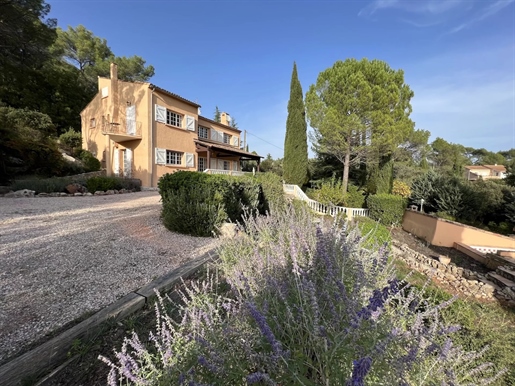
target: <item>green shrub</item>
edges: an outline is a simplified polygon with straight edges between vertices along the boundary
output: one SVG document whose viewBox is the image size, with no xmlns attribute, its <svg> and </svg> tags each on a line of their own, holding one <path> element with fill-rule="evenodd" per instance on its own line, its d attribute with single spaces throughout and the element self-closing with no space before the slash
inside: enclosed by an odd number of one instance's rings
<svg viewBox="0 0 515 386">
<path fill-rule="evenodd" d="M 97 191 L 117 190 L 122 189 L 122 183 L 120 178 L 112 177 L 100 176 L 92 177 L 87 180 L 86 185 L 89 192 L 94 193 Z"/>
<path fill-rule="evenodd" d="M 400 224 L 402 222 L 402 218 L 407 205 L 407 200 L 400 196 L 385 194 L 379 194 L 377 195 L 370 195 L 367 200 L 367 204 L 371 218 L 379 221 L 384 225 L 388 226 Z"/>
<path fill-rule="evenodd" d="M 365 199 L 364 192 L 354 185 L 348 185 L 348 191 L 345 195 L 345 196 L 344 206 L 351 208 L 361 208 L 363 207 L 365 203 Z"/>
<path fill-rule="evenodd" d="M 56 172 L 56 175 L 60 176 L 60 177 L 76 175 L 77 174 L 81 174 L 85 172 L 85 169 L 82 164 L 78 162 L 74 162 L 63 159 L 63 161 L 60 167 L 59 171 Z"/>
<path fill-rule="evenodd" d="M 285 206 L 286 202 L 283 189 L 283 185 L 281 177 L 274 173 L 268 172 L 270 173 L 257 173 L 256 176 L 257 181 L 260 183 L 262 189 L 264 201 L 264 205 L 263 209 L 266 211 L 283 208 Z"/>
<path fill-rule="evenodd" d="M 61 178 L 57 177 L 55 178 L 41 179 L 21 180 L 17 180 L 11 185 L 10 189 L 14 191 L 25 189 L 32 190 L 36 192 L 36 194 L 42 193 L 65 192 L 65 187 L 74 181 L 68 178 Z"/>
<path fill-rule="evenodd" d="M 68 130 L 59 136 L 59 141 L 63 149 L 67 151 L 71 154 L 75 151 L 73 150 L 82 147 L 82 140 L 81 133 L 76 131 L 70 127 Z"/>
<path fill-rule="evenodd" d="M 411 194 L 411 190 L 409 186 L 409 185 L 402 181 L 398 180 L 394 180 L 393 183 L 392 194 L 397 195 L 398 195 L 405 198 L 409 198 Z"/>
<path fill-rule="evenodd" d="M 317 201 L 325 205 L 345 206 L 346 195 L 342 188 L 342 182 L 334 177 L 321 183 L 318 188 L 312 191 L 312 198 Z"/>
<path fill-rule="evenodd" d="M 99 160 L 90 152 L 86 150 L 82 150 L 79 155 L 79 158 L 82 162 L 84 166 L 85 171 L 88 172 L 99 171 L 101 167 L 101 164 Z"/>
<path fill-rule="evenodd" d="M 212 236 L 217 227 L 226 220 L 227 216 L 222 202 L 217 202 L 217 193 L 213 187 L 205 187 L 202 189 L 196 189 L 194 185 L 190 185 L 168 192 L 167 197 L 167 201 L 163 203 L 162 217 L 163 223 L 167 229 L 175 232 L 197 236 L 207 237 Z"/>
<path fill-rule="evenodd" d="M 251 214 L 264 213 L 267 209 L 261 184 L 255 177 L 236 177 L 221 175 L 211 175 L 203 173 L 181 171 L 171 174 L 166 174 L 160 179 L 158 186 L 163 202 L 163 216 L 167 216 L 166 223 L 172 225 L 166 226 L 171 230 L 183 233 L 194 234 L 201 236 L 207 236 L 213 234 L 220 221 L 240 222 L 246 212 Z M 189 215 L 195 217 L 206 216 L 210 217 L 199 225 L 194 218 L 183 226 L 182 215 L 177 214 L 181 206 L 175 207 L 179 192 L 181 197 L 189 192 L 191 196 L 198 200 L 196 204 L 193 200 L 187 210 Z M 195 208 L 199 209 L 199 213 L 193 216 Z M 207 226 L 211 228 L 199 230 Z M 178 219 L 171 219 L 174 215 Z"/>
</svg>

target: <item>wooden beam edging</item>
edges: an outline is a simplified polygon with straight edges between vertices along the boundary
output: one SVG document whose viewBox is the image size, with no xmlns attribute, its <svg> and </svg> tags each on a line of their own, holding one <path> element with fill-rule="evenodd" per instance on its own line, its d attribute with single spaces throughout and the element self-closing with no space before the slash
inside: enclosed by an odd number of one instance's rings
<svg viewBox="0 0 515 386">
<path fill-rule="evenodd" d="M 160 292 L 166 291 L 170 289 L 183 278 L 188 278 L 209 261 L 216 259 L 217 255 L 212 250 L 201 256 L 152 281 L 152 282 L 136 291 L 130 293 L 81 322 L 48 341 L 5 364 L 0 367 L 0 382 L 2 386 L 19 386 L 25 378 L 40 379 L 59 365 L 63 365 L 60 370 L 67 366 L 63 364 L 67 359 L 67 355 L 74 340 L 84 338 L 93 332 L 101 324 L 109 319 L 121 320 L 145 306 L 147 302 L 155 297 L 154 288 Z M 59 373 L 54 371 L 53 375 Z"/>
</svg>

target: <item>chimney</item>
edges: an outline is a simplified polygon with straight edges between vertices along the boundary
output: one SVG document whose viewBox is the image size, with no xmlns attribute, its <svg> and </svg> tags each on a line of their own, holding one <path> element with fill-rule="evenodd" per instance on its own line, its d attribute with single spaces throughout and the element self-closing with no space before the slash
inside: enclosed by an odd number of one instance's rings
<svg viewBox="0 0 515 386">
<path fill-rule="evenodd" d="M 117 64 L 111 62 L 110 67 L 110 76 L 111 100 L 112 122 L 119 123 L 119 102 L 118 83 L 117 68 Z"/>
<path fill-rule="evenodd" d="M 111 63 L 110 66 L 110 76 L 111 80 L 118 80 L 117 71 L 117 64 L 113 63 Z"/>
<path fill-rule="evenodd" d="M 221 112 L 220 116 L 220 120 L 222 124 L 230 126 L 231 120 L 231 118 L 229 114 L 224 112 Z"/>
</svg>

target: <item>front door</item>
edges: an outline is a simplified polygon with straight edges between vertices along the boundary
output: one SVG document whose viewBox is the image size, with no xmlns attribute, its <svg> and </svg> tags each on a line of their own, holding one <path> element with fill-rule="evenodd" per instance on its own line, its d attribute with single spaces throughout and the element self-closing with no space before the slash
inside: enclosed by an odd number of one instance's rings
<svg viewBox="0 0 515 386">
<path fill-rule="evenodd" d="M 119 176 L 120 172 L 120 167 L 119 150 L 118 148 L 114 148 L 113 160 L 114 162 L 113 168 L 114 174 L 115 176 Z"/>
<path fill-rule="evenodd" d="M 123 165 L 123 173 L 124 177 L 130 178 L 132 175 L 132 149 L 126 148 L 124 152 Z"/>
</svg>

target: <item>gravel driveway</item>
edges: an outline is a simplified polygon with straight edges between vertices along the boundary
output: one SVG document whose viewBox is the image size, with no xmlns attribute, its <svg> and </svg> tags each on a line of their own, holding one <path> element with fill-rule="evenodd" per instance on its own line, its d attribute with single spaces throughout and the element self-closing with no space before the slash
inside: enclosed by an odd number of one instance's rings
<svg viewBox="0 0 515 386">
<path fill-rule="evenodd" d="M 206 252 L 215 246 L 217 240 L 179 235 L 167 231 L 160 223 L 160 198 L 157 192 L 142 192 L 130 194 L 103 196 L 28 198 L 0 198 L 0 364 L 45 335 L 88 312 L 96 311 L 148 283 L 155 278 Z"/>
</svg>

